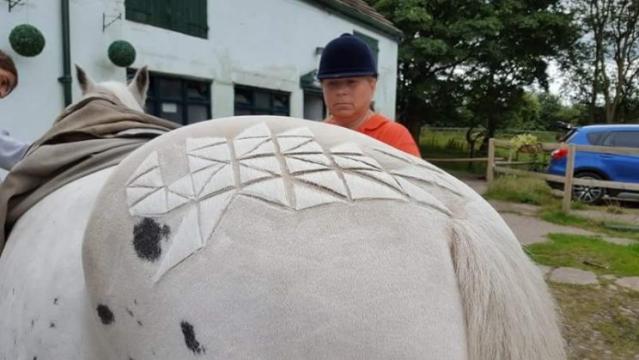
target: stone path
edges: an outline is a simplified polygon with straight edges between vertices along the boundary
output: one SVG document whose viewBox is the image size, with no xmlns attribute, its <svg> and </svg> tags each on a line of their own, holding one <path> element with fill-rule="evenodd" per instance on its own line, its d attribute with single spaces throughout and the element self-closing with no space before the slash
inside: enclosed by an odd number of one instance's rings
<svg viewBox="0 0 639 360">
<path fill-rule="evenodd" d="M 490 200 L 491 205 L 498 211 L 522 244 L 526 245 L 548 241 L 547 235 L 551 233 L 558 233 L 591 236 L 599 236 L 602 240 L 621 245 L 628 245 L 638 242 L 628 239 L 611 237 L 575 227 L 558 225 L 541 220 L 537 215 L 540 209 L 538 206 Z M 612 275 L 605 275 L 598 277 L 594 273 L 574 268 L 565 267 L 553 268 L 546 266 L 538 265 L 541 272 L 549 281 L 560 283 L 589 286 L 598 286 L 602 280 L 608 283 L 614 281 L 614 286 L 639 291 L 639 277 L 633 277 L 617 278 Z M 632 223 L 639 223 L 639 209 L 629 209 L 623 214 L 615 214 L 593 210 L 577 211 L 578 215 L 599 220 Z M 486 190 L 485 182 L 478 180 L 469 180 L 463 179 L 466 183 L 481 194 Z"/>
</svg>

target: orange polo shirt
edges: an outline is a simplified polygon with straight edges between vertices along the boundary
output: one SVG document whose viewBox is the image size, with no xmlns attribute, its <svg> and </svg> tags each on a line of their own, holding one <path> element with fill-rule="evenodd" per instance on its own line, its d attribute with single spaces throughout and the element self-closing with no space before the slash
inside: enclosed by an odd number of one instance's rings
<svg viewBox="0 0 639 360">
<path fill-rule="evenodd" d="M 385 117 L 379 114 L 375 114 L 356 129 L 358 131 L 374 138 L 398 149 L 410 154 L 421 157 L 419 148 L 409 132 L 404 126 Z"/>
</svg>

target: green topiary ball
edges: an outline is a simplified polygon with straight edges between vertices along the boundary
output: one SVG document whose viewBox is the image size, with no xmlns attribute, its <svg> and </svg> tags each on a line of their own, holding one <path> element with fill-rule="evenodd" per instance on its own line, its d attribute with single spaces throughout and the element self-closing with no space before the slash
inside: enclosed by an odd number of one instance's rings
<svg viewBox="0 0 639 360">
<path fill-rule="evenodd" d="M 15 27 L 10 33 L 9 38 L 10 43 L 15 52 L 26 57 L 32 57 L 41 53 L 45 45 L 45 39 L 42 33 L 34 26 L 27 24 L 23 24 Z"/>
<path fill-rule="evenodd" d="M 108 49 L 108 56 L 112 63 L 114 63 L 116 66 L 125 67 L 132 65 L 135 60 L 136 56 L 136 52 L 132 44 L 126 41 L 122 40 L 117 40 L 110 45 Z"/>
</svg>

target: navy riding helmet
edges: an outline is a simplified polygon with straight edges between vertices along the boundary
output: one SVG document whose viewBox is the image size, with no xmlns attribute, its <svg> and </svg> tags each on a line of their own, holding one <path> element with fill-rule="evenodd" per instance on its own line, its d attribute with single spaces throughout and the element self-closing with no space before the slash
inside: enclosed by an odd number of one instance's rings
<svg viewBox="0 0 639 360">
<path fill-rule="evenodd" d="M 378 77 L 377 66 L 371 50 L 366 43 L 350 34 L 346 33 L 329 42 L 325 47 L 322 53 L 317 78 L 320 80 L 334 78 L 354 77 L 363 76 L 371 76 Z"/>
</svg>

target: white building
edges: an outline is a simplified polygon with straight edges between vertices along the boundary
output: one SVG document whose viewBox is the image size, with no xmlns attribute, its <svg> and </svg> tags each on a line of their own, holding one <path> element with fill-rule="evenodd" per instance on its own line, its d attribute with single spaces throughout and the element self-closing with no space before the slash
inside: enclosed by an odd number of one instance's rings
<svg viewBox="0 0 639 360">
<path fill-rule="evenodd" d="M 14 58 L 19 71 L 19 86 L 10 96 L 0 101 L 0 127 L 19 139 L 32 141 L 45 132 L 68 101 L 78 101 L 80 94 L 75 78 L 71 85 L 73 93 L 65 96 L 64 67 L 73 64 L 81 65 L 97 81 L 116 79 L 124 81 L 131 70 L 147 64 L 152 74 L 152 84 L 146 111 L 185 124 L 205 119 L 245 114 L 278 114 L 318 120 L 323 117 L 324 109 L 313 71 L 317 68 L 322 46 L 342 33 L 354 33 L 366 40 L 377 54 L 380 77 L 375 99 L 376 109 L 393 119 L 395 113 L 398 43 L 401 32 L 361 0 L 67 0 L 13 0 L 0 3 L 0 48 Z M 10 32 L 16 25 L 27 23 L 38 28 L 46 37 L 46 46 L 41 54 L 31 58 L 19 56 L 12 50 L 8 38 Z M 111 63 L 107 55 L 108 46 L 115 40 L 125 40 L 133 44 L 138 55 L 128 71 Z M 63 22 L 68 7 L 70 59 L 65 62 Z"/>
</svg>

